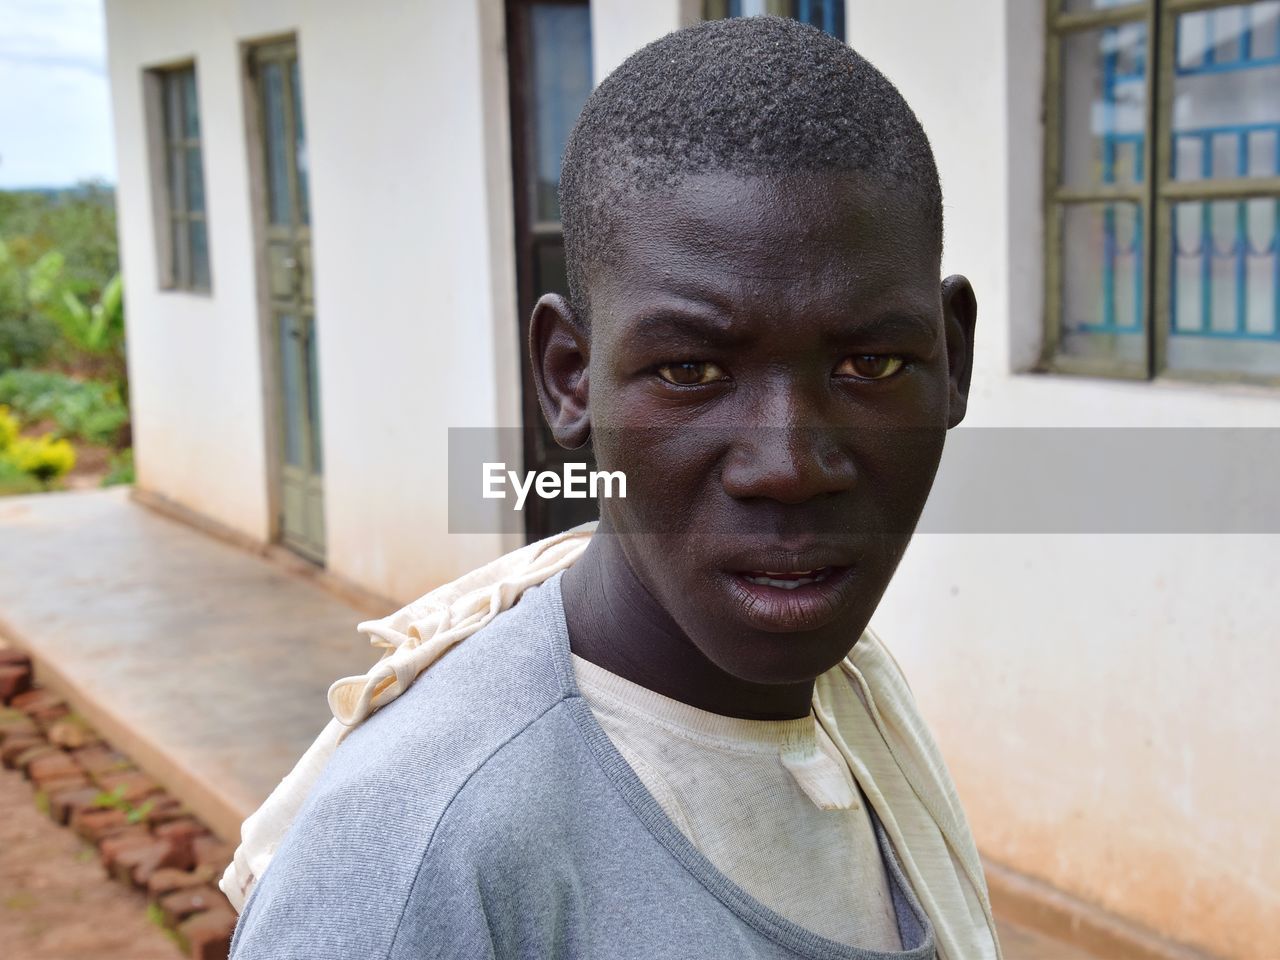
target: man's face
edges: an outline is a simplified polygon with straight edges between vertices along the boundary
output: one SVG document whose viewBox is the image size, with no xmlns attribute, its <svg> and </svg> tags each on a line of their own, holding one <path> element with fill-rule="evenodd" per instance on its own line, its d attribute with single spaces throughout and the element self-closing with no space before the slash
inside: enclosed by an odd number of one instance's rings
<svg viewBox="0 0 1280 960">
<path fill-rule="evenodd" d="M 626 472 L 628 498 L 602 501 L 634 573 L 706 657 L 729 674 L 754 682 L 785 683 L 815 677 L 840 661 L 864 629 L 897 566 L 933 481 L 946 429 L 961 417 L 973 315 L 956 321 L 940 285 L 935 236 L 920 204 L 855 175 L 817 174 L 763 179 L 720 173 L 687 178 L 678 188 L 618 213 L 614 254 L 592 275 L 588 410 L 599 468 Z"/>
</svg>

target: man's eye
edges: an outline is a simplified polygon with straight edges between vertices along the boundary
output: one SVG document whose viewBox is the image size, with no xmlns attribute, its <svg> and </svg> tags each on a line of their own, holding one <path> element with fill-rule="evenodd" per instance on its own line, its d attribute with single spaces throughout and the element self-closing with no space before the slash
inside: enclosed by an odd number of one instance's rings
<svg viewBox="0 0 1280 960">
<path fill-rule="evenodd" d="M 853 377 L 865 380 L 881 380 L 889 378 L 900 371 L 904 364 L 903 358 L 895 355 L 855 355 L 844 359 L 836 369 L 836 375 Z"/>
<path fill-rule="evenodd" d="M 690 361 L 677 363 L 665 364 L 657 368 L 658 375 L 665 381 L 674 385 L 700 385 L 728 379 L 723 370 L 715 363 L 704 361 Z"/>
</svg>

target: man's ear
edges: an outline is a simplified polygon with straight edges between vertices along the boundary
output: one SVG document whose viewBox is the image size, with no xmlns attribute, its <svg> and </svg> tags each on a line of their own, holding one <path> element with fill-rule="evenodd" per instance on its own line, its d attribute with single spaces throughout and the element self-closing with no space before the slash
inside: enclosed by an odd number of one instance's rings
<svg viewBox="0 0 1280 960">
<path fill-rule="evenodd" d="M 975 295 L 969 281 L 961 275 L 952 275 L 943 280 L 941 292 L 950 381 L 948 429 L 958 425 L 965 415 L 973 365 L 974 341 L 977 308 Z"/>
<path fill-rule="evenodd" d="M 531 320 L 529 346 L 534 381 L 540 406 L 556 441 L 562 448 L 575 449 L 585 445 L 590 435 L 590 419 L 588 409 L 588 367 L 590 352 L 590 340 L 568 301 L 558 294 L 546 294 L 537 301 Z"/>
</svg>

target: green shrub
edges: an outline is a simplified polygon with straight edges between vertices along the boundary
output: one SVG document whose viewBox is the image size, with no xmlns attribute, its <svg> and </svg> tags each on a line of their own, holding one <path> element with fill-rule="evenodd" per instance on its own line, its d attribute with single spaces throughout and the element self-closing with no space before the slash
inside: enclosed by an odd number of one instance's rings
<svg viewBox="0 0 1280 960">
<path fill-rule="evenodd" d="M 101 445 L 112 445 L 129 418 L 128 411 L 114 385 L 97 381 L 78 381 L 59 373 L 31 370 L 9 370 L 0 375 L 0 404 L 6 404 L 26 421 L 52 420 L 56 424 L 58 435 Z"/>
<path fill-rule="evenodd" d="M 127 448 L 113 455 L 110 460 L 108 470 L 101 483 L 102 487 L 134 483 L 135 479 L 132 448 Z"/>
<path fill-rule="evenodd" d="M 6 459 L 15 464 L 21 471 L 34 477 L 46 485 L 55 479 L 69 472 L 74 467 L 76 459 L 75 451 L 69 441 L 48 434 L 37 438 L 20 437 L 10 444 L 4 455 Z"/>
<path fill-rule="evenodd" d="M 61 331 L 54 317 L 36 307 L 36 298 L 49 296 L 53 288 L 53 276 L 64 269 L 64 261 L 60 254 L 46 254 L 25 265 L 19 256 L 25 245 L 18 241 L 8 244 L 0 237 L 0 371 L 10 367 L 37 364 L 46 361 L 59 341 Z"/>
<path fill-rule="evenodd" d="M 8 406 L 0 405 L 0 455 L 18 438 L 20 431 L 20 426 L 17 420 L 9 411 Z"/>
<path fill-rule="evenodd" d="M 13 462 L 4 455 L 0 455 L 0 495 L 13 495 L 40 492 L 44 489 L 44 485 L 36 478 L 22 471 L 17 464 Z"/>
</svg>

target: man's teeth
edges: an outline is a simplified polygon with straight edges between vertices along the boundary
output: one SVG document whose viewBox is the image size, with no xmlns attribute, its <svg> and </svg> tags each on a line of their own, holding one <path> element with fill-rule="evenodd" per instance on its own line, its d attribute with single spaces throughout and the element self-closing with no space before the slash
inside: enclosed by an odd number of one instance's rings
<svg viewBox="0 0 1280 960">
<path fill-rule="evenodd" d="M 819 570 L 784 572 L 765 571 L 753 574 L 744 574 L 745 579 L 754 584 L 792 590 L 811 583 L 820 582 L 828 576 L 828 570 L 824 568 Z"/>
</svg>

